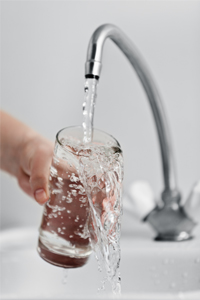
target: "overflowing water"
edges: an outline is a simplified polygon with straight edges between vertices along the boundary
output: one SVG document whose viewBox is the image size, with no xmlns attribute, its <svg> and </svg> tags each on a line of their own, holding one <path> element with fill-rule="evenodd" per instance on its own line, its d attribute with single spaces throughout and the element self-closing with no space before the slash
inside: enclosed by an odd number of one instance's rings
<svg viewBox="0 0 200 300">
<path fill-rule="evenodd" d="M 120 254 L 120 236 L 121 226 L 122 206 L 121 197 L 123 174 L 123 161 L 121 149 L 116 147 L 109 147 L 103 146 L 99 147 L 91 146 L 86 150 L 89 152 L 88 156 L 85 156 L 80 159 L 80 177 L 86 190 L 89 202 L 90 210 L 89 232 L 93 250 L 95 251 L 98 263 L 98 270 L 106 269 L 106 279 L 111 283 L 113 292 L 118 295 L 121 290 L 121 280 L 119 268 L 121 255 Z M 105 280 L 104 279 L 102 282 L 102 290 L 105 284 Z"/>
</svg>

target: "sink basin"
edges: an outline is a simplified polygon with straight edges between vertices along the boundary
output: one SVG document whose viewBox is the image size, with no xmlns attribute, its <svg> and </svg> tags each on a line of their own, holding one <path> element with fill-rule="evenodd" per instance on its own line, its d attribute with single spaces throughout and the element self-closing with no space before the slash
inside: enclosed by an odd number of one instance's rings
<svg viewBox="0 0 200 300">
<path fill-rule="evenodd" d="M 121 268 L 122 286 L 122 295 L 116 299 L 160 299 L 186 299 L 191 300 L 196 299 L 200 300 L 200 226 L 196 227 L 193 240 L 182 242 L 156 242 L 152 239 L 153 235 L 146 224 L 133 223 L 132 231 L 128 232 L 122 234 L 121 244 L 122 252 Z M 42 260 L 37 253 L 36 249 L 38 236 L 38 232 L 36 228 L 20 228 L 1 231 L 0 245 L 1 249 L 1 299 L 105 299 L 114 298 L 111 293 L 109 284 L 107 282 L 105 291 L 97 292 L 100 283 L 101 273 L 98 272 L 97 265 L 94 255 L 91 255 L 88 263 L 84 267 L 77 269 L 71 269 L 67 271 L 49 264 Z"/>
</svg>

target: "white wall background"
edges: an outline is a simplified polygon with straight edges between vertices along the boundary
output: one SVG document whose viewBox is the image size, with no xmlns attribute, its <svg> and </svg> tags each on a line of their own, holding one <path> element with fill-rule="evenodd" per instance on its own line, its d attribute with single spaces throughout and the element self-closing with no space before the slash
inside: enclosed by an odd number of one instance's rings
<svg viewBox="0 0 200 300">
<path fill-rule="evenodd" d="M 96 27 L 104 23 L 112 23 L 120 27 L 132 40 L 145 58 L 162 94 L 173 139 L 179 186 L 185 197 L 193 184 L 200 176 L 200 35 L 200 1 L 1 1 L 1 107 L 53 141 L 58 130 L 64 127 L 82 123 L 82 111 L 84 76 L 84 68 L 87 46 L 91 35 Z M 157 138 L 148 102 L 137 78 L 124 57 L 111 41 L 107 41 L 104 51 L 102 76 L 100 81 L 94 122 L 96 127 L 114 135 L 122 145 L 125 159 L 125 189 L 133 180 L 144 179 L 149 180 L 157 196 L 162 190 L 162 173 Z M 42 208 L 20 190 L 15 179 L 1 172 L 1 222 L 2 228 L 33 225 L 39 227 Z"/>
</svg>

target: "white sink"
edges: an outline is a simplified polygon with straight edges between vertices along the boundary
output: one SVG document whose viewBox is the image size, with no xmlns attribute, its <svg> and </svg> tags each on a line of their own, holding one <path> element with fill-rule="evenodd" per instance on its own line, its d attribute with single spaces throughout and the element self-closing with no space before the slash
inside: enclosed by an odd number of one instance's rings
<svg viewBox="0 0 200 300">
<path fill-rule="evenodd" d="M 121 269 L 122 283 L 122 295 L 116 299 L 154 299 L 186 299 L 191 300 L 196 299 L 200 300 L 200 225 L 195 229 L 195 239 L 185 242 L 154 242 L 152 238 L 152 234 L 147 225 L 143 225 L 136 223 L 133 230 L 128 233 L 122 235 L 121 243 L 122 251 Z M 106 285 L 106 290 L 98 293 L 97 290 L 100 285 L 100 274 L 97 270 L 97 264 L 93 254 L 87 265 L 78 269 L 70 269 L 64 285 L 64 271 L 60 268 L 54 266 L 47 263 L 40 258 L 36 251 L 38 232 L 36 228 L 31 228 L 25 229 L 21 229 L 5 230 L 1 232 L 1 299 L 104 299 L 113 298 L 108 283 Z"/>
</svg>

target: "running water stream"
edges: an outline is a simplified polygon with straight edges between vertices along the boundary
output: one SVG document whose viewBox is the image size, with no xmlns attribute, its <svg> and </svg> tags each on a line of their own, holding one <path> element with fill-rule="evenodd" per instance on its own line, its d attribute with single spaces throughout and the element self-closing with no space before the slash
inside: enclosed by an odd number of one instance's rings
<svg viewBox="0 0 200 300">
<path fill-rule="evenodd" d="M 89 201 L 90 211 L 90 215 L 89 230 L 92 247 L 95 252 L 98 264 L 99 271 L 105 270 L 106 276 L 102 282 L 102 287 L 98 290 L 104 290 L 106 281 L 110 282 L 114 294 L 121 294 L 121 280 L 119 267 L 121 258 L 120 249 L 121 215 L 122 217 L 122 196 L 123 164 L 123 159 L 122 152 L 120 148 L 109 145 L 98 146 L 93 144 L 93 123 L 95 104 L 96 100 L 97 80 L 87 78 L 85 85 L 85 96 L 83 106 L 83 130 L 84 134 L 83 143 L 87 149 L 87 155 L 80 159 L 79 169 L 80 173 L 79 175 L 84 186 Z"/>
<path fill-rule="evenodd" d="M 91 142 L 93 137 L 93 125 L 94 111 L 96 102 L 97 90 L 97 86 L 98 80 L 91 78 L 93 79 L 88 78 L 86 80 L 84 89 L 85 93 L 83 105 L 83 124 L 82 122 L 84 136 L 83 141 L 85 144 Z"/>
</svg>

